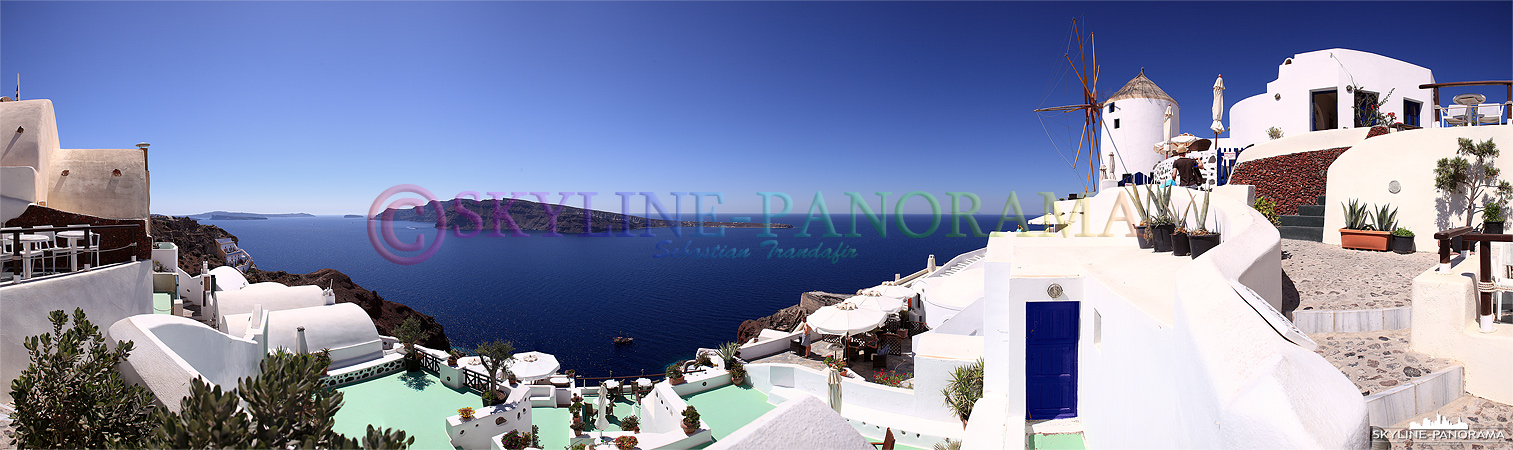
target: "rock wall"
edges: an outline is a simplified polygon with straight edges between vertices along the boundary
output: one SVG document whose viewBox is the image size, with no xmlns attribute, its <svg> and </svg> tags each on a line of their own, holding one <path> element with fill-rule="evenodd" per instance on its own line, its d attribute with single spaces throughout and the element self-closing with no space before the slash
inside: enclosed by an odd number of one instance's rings
<svg viewBox="0 0 1513 450">
<path fill-rule="evenodd" d="M 784 331 L 792 330 L 805 320 L 808 316 L 822 307 L 836 304 L 854 295 L 812 291 L 801 294 L 799 304 L 782 309 L 771 315 L 756 319 L 750 319 L 741 323 L 737 332 L 737 342 L 744 343 L 757 336 L 762 329 L 772 329 Z"/>
<path fill-rule="evenodd" d="M 1317 197 L 1325 194 L 1328 168 L 1348 147 L 1282 155 L 1244 162 L 1235 167 L 1229 183 L 1255 185 L 1257 197 L 1263 196 L 1277 203 L 1277 213 L 1285 215 L 1296 214 L 1298 206 L 1313 204 Z"/>
<path fill-rule="evenodd" d="M 323 269 L 307 274 L 293 274 L 282 271 L 261 271 L 254 267 L 245 274 L 249 282 L 275 282 L 290 286 L 314 285 L 333 288 L 338 302 L 354 303 L 361 307 L 374 322 L 379 334 L 392 336 L 392 330 L 410 316 L 418 317 L 430 333 L 429 337 L 419 344 L 431 348 L 444 350 L 452 348 L 443 328 L 436 320 L 405 305 L 386 300 L 374 292 L 357 285 L 348 275 L 333 269 Z M 196 220 L 186 217 L 152 216 L 152 232 L 155 240 L 173 242 L 179 247 L 179 267 L 192 275 L 198 275 L 203 262 L 209 262 L 209 267 L 213 268 L 225 265 L 216 255 L 217 239 L 229 238 L 235 240 L 239 238 L 216 226 L 200 224 Z"/>
</svg>

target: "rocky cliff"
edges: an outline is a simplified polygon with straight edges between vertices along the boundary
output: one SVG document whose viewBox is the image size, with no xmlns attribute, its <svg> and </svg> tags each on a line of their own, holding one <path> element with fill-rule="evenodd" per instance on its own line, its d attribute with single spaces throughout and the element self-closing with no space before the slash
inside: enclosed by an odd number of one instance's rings
<svg viewBox="0 0 1513 450">
<path fill-rule="evenodd" d="M 353 282 L 349 276 L 339 271 L 327 268 L 308 274 L 292 274 L 282 271 L 262 271 L 255 268 L 245 274 L 250 282 L 276 282 L 290 286 L 313 285 L 333 288 L 338 302 L 354 303 L 363 308 L 374 322 L 380 334 L 392 336 L 392 329 L 398 326 L 408 317 L 417 316 L 430 332 L 430 337 L 420 344 L 427 347 L 439 349 L 451 349 L 450 344 L 442 326 L 431 317 L 404 305 L 383 299 L 378 293 L 365 289 Z M 199 275 L 203 262 L 209 262 L 209 268 L 221 267 L 225 262 L 215 256 L 216 239 L 230 238 L 237 241 L 236 236 L 216 226 L 199 224 L 196 220 L 184 217 L 153 216 L 152 233 L 155 240 L 172 242 L 179 247 L 179 266 L 191 275 Z"/>
<path fill-rule="evenodd" d="M 802 293 L 798 304 L 782 309 L 771 315 L 762 318 L 746 320 L 739 327 L 737 334 L 737 342 L 744 344 L 759 334 L 762 329 L 773 329 L 783 331 L 792 331 L 810 315 L 822 307 L 837 304 L 853 295 L 814 291 Z"/>
</svg>

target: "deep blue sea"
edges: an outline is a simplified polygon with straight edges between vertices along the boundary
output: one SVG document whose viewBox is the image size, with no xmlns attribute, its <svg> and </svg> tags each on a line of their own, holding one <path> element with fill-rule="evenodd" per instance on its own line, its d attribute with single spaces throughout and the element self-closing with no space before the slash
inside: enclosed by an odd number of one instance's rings
<svg viewBox="0 0 1513 450">
<path fill-rule="evenodd" d="M 483 341 L 499 338 L 513 341 L 517 352 L 534 350 L 555 354 L 565 369 L 576 369 L 581 376 L 656 374 L 673 361 L 691 358 L 694 350 L 735 340 L 738 324 L 795 304 L 805 291 L 853 292 L 922 269 L 932 253 L 940 264 L 959 254 L 986 246 L 987 238 L 950 237 L 949 216 L 944 216 L 940 228 L 924 238 L 908 238 L 890 221 L 887 237 L 880 237 L 863 219 L 858 228 L 863 237 L 822 237 L 824 226 L 816 222 L 808 238 L 794 237 L 798 229 L 773 229 L 778 238 L 758 238 L 761 229 L 728 229 L 725 237 L 694 238 L 685 227 L 683 237 L 675 237 L 670 229 L 653 229 L 654 237 L 543 237 L 539 231 L 528 237 L 446 237 L 435 255 L 417 265 L 399 265 L 382 258 L 369 241 L 364 220 L 333 217 L 200 221 L 222 227 L 236 236 L 260 269 L 306 273 L 329 267 L 347 273 L 359 285 L 432 316 L 442 324 L 454 347 L 470 348 Z M 654 257 L 665 252 L 657 246 L 667 239 L 675 247 L 750 249 L 745 258 Z M 780 258 L 763 241 L 773 239 L 779 249 L 854 248 L 854 257 L 836 259 Z M 395 232 L 405 242 L 422 233 L 429 239 L 437 231 L 428 224 L 399 222 Z M 929 229 L 930 215 L 905 215 L 905 221 L 915 233 Z M 977 218 L 984 232 L 996 226 L 996 215 Z M 619 334 L 636 338 L 632 345 L 615 346 L 611 339 Z M 841 233 L 850 232 L 850 220 L 837 217 L 836 226 Z"/>
</svg>

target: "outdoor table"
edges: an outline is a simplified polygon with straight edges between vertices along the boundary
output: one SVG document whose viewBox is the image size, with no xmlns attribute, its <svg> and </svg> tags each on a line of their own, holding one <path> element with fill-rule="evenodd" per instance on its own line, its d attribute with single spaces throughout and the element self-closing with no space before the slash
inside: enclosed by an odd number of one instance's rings
<svg viewBox="0 0 1513 450">
<path fill-rule="evenodd" d="M 553 386 L 558 387 L 568 387 L 571 382 L 567 377 L 563 376 L 554 376 L 550 378 L 550 382 Z"/>
<path fill-rule="evenodd" d="M 48 236 L 37 234 L 24 234 L 19 237 L 20 242 L 16 245 L 21 245 L 24 251 L 33 251 L 38 249 L 36 246 L 41 243 L 50 241 L 54 238 Z M 33 270 L 32 258 L 24 257 L 22 263 L 23 268 L 21 276 L 22 279 L 30 278 Z"/>
<path fill-rule="evenodd" d="M 1480 94 L 1470 93 L 1457 95 L 1453 99 L 1454 103 L 1466 106 L 1466 114 L 1467 126 L 1476 126 L 1478 121 L 1477 106 L 1485 101 L 1485 96 Z"/>
<path fill-rule="evenodd" d="M 635 382 L 638 389 L 650 389 L 653 384 L 650 379 L 644 378 L 639 378 L 635 380 Z"/>
<path fill-rule="evenodd" d="M 70 267 L 71 271 L 78 271 L 77 256 L 82 249 L 76 245 L 76 241 L 85 238 L 85 232 L 81 230 L 70 230 L 56 233 L 58 237 L 67 240 L 68 246 L 74 249 L 70 254 Z"/>
</svg>

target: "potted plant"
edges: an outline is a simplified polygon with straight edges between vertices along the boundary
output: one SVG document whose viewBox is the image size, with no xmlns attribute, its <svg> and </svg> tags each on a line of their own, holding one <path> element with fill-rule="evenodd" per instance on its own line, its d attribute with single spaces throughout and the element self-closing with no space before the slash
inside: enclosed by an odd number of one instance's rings
<svg viewBox="0 0 1513 450">
<path fill-rule="evenodd" d="M 417 371 L 421 369 L 421 355 L 416 348 L 416 344 L 428 338 L 430 333 L 416 316 L 412 315 L 405 319 L 401 325 L 393 330 L 394 336 L 403 343 L 405 354 L 406 371 Z"/>
<path fill-rule="evenodd" d="M 618 450 L 633 450 L 638 444 L 638 439 L 634 436 L 619 436 L 614 439 L 614 444 Z"/>
<path fill-rule="evenodd" d="M 583 436 L 585 431 L 587 428 L 586 424 L 580 420 L 573 422 L 570 428 L 575 434 L 575 436 Z"/>
<path fill-rule="evenodd" d="M 1187 222 L 1189 213 L 1192 209 L 1193 205 L 1191 201 L 1182 210 L 1181 214 L 1176 217 L 1174 230 L 1172 236 L 1172 247 L 1174 256 L 1188 256 L 1190 253 L 1189 234 L 1187 228 Z"/>
<path fill-rule="evenodd" d="M 1391 247 L 1394 252 L 1401 254 L 1410 254 L 1415 252 L 1414 232 L 1406 228 L 1399 227 L 1394 230 L 1392 234 L 1392 242 Z"/>
<path fill-rule="evenodd" d="M 479 344 L 475 350 L 479 357 L 480 362 L 488 376 L 488 385 L 483 400 L 486 406 L 503 402 L 505 399 L 501 392 L 497 392 L 497 375 L 502 371 L 509 373 L 508 366 L 514 361 L 513 356 L 514 347 L 511 341 L 497 339 Z"/>
<path fill-rule="evenodd" d="M 1494 205 L 1498 205 L 1499 220 L 1502 214 L 1501 207 L 1513 194 L 1513 184 L 1498 180 L 1499 170 L 1494 164 L 1500 153 L 1496 145 L 1490 138 L 1479 143 L 1467 138 L 1459 138 L 1455 157 L 1438 159 L 1435 171 L 1435 188 L 1448 197 L 1464 195 L 1465 205 L 1466 228 L 1472 226 L 1478 203 L 1484 208 Z M 1456 199 L 1448 198 L 1440 201 L 1449 202 Z M 1455 250 L 1464 250 L 1458 244 Z"/>
<path fill-rule="evenodd" d="M 824 360 L 824 364 L 837 371 L 840 375 L 845 376 L 848 374 L 847 365 L 843 360 L 830 356 L 826 356 Z"/>
<path fill-rule="evenodd" d="M 473 419 L 475 413 L 475 409 L 471 407 L 464 407 L 457 410 L 459 415 L 463 421 L 469 421 Z"/>
<path fill-rule="evenodd" d="M 708 353 L 700 353 L 696 359 L 695 367 L 714 367 L 714 364 Z"/>
<path fill-rule="evenodd" d="M 1483 233 L 1490 234 L 1503 234 L 1504 228 L 1505 218 L 1502 211 L 1502 204 L 1494 202 L 1487 202 L 1483 210 L 1483 216 L 1484 220 Z"/>
<path fill-rule="evenodd" d="M 680 364 L 674 364 L 667 366 L 665 373 L 666 377 L 672 385 L 678 385 L 684 383 L 684 374 L 680 367 Z"/>
<path fill-rule="evenodd" d="M 619 425 L 622 430 L 634 433 L 638 433 L 640 431 L 639 422 L 639 416 L 632 415 L 621 419 Z"/>
<path fill-rule="evenodd" d="M 324 377 L 328 376 L 329 368 L 332 362 L 331 353 L 331 348 L 323 348 L 320 352 L 316 353 L 317 360 L 320 367 L 322 367 L 322 371 L 321 376 Z"/>
<path fill-rule="evenodd" d="M 532 439 L 530 433 L 522 433 L 517 430 L 512 430 L 502 435 L 500 444 L 502 448 L 509 450 L 522 450 L 531 445 Z"/>
<path fill-rule="evenodd" d="M 692 435 L 698 430 L 700 423 L 700 415 L 693 406 L 688 406 L 682 413 L 683 417 L 681 424 L 686 435 Z"/>
<path fill-rule="evenodd" d="M 456 349 L 453 349 L 448 352 L 448 357 L 447 364 L 451 367 L 457 367 L 459 358 L 464 355 L 461 351 Z"/>
<path fill-rule="evenodd" d="M 1342 248 L 1386 251 L 1389 232 L 1383 231 L 1376 231 L 1372 229 L 1373 213 L 1364 205 L 1359 203 L 1358 199 L 1352 199 L 1343 204 L 1345 220 L 1345 227 L 1340 229 L 1341 237 L 1341 244 Z"/>
<path fill-rule="evenodd" d="M 732 384 L 738 386 L 744 384 L 747 372 L 743 364 L 738 362 L 730 367 L 729 371 Z"/>
<path fill-rule="evenodd" d="M 1147 228 L 1148 239 L 1152 241 L 1155 252 L 1172 252 L 1172 234 L 1175 229 L 1174 221 L 1170 209 L 1170 200 L 1171 186 L 1162 186 L 1148 192 L 1152 203 L 1157 209 L 1150 214 L 1150 223 Z"/>
<path fill-rule="evenodd" d="M 1138 187 L 1131 185 L 1129 191 L 1134 199 L 1134 204 L 1137 214 L 1140 218 L 1139 224 L 1135 226 L 1135 231 L 1139 248 L 1144 249 L 1148 249 L 1152 248 L 1153 244 L 1147 236 L 1147 231 L 1150 220 L 1149 213 L 1146 203 L 1140 195 Z"/>
<path fill-rule="evenodd" d="M 1197 212 L 1195 229 L 1191 231 L 1188 237 L 1190 243 L 1191 257 L 1195 259 L 1220 244 L 1221 234 L 1216 231 L 1210 231 L 1206 227 L 1209 209 L 1211 192 L 1204 190 L 1204 200 L 1201 205 L 1193 207 Z M 1192 198 L 1190 203 L 1197 204 L 1196 199 Z"/>
</svg>

